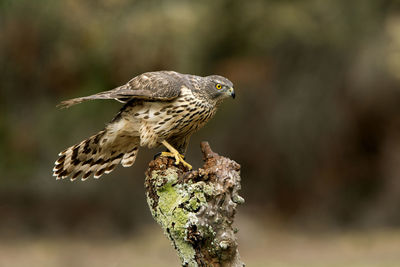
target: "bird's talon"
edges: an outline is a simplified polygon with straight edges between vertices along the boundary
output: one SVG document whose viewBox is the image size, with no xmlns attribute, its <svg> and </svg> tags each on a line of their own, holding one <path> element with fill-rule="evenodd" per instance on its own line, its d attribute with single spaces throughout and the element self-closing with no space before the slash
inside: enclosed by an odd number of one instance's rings
<svg viewBox="0 0 400 267">
<path fill-rule="evenodd" d="M 153 160 L 156 160 L 156 158 L 162 155 L 162 152 L 159 152 L 155 154 L 153 158 Z"/>
<path fill-rule="evenodd" d="M 183 165 L 191 170 L 192 168 L 193 167 L 184 160 L 184 156 L 177 152 L 178 153 L 168 152 L 161 152 L 161 156 L 169 157 L 173 157 L 175 160 L 175 165 L 179 165 L 179 163 L 182 163 Z"/>
</svg>

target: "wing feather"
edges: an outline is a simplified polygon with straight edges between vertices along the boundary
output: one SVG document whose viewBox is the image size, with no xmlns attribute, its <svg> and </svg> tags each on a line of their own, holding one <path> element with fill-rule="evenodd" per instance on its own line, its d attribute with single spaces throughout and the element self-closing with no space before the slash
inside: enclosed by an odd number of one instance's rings
<svg viewBox="0 0 400 267">
<path fill-rule="evenodd" d="M 59 104 L 58 107 L 63 108 L 67 108 L 72 106 L 89 100 L 106 99 L 114 99 L 123 102 L 133 99 L 167 101 L 172 100 L 180 95 L 182 85 L 186 84 L 187 80 L 183 74 L 171 71 L 159 71 L 157 72 L 150 72 L 144 73 L 133 78 L 126 84 L 111 90 L 88 96 L 76 98 L 64 101 Z"/>
</svg>

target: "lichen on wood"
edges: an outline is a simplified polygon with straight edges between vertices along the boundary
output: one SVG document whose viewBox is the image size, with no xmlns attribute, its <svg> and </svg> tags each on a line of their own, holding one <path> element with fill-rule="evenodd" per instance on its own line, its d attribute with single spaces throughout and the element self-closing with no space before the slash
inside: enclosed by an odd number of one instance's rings
<svg viewBox="0 0 400 267">
<path fill-rule="evenodd" d="M 207 142 L 202 142 L 201 146 L 205 163 L 203 167 L 197 170 L 189 171 L 182 165 L 174 166 L 174 159 L 163 157 L 158 157 L 150 163 L 146 175 L 145 183 L 147 200 L 153 217 L 161 226 L 177 252 L 183 266 L 244 266 L 240 259 L 233 223 L 237 205 L 244 203 L 244 199 L 238 194 L 240 187 L 240 165 L 229 159 L 212 152 Z"/>
</svg>

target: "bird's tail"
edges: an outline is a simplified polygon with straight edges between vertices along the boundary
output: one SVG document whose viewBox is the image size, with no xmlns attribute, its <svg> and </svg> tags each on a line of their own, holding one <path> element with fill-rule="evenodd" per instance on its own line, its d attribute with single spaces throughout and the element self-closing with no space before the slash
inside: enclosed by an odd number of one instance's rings
<svg viewBox="0 0 400 267">
<path fill-rule="evenodd" d="M 125 167 L 132 166 L 136 158 L 139 148 L 139 142 L 138 138 L 125 135 L 118 136 L 115 132 L 105 129 L 83 141 L 75 145 L 68 148 L 59 154 L 59 159 L 55 162 L 55 166 L 53 170 L 53 175 L 58 179 L 63 179 L 71 175 L 71 181 L 76 180 L 81 174 L 83 182 L 93 173 L 94 178 L 98 178 L 104 174 L 110 173 L 120 163 Z"/>
</svg>

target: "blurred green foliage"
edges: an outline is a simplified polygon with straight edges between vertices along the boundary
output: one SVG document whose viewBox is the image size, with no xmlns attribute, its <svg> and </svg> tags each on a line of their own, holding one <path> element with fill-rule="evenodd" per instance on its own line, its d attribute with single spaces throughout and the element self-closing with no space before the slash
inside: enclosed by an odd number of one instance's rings
<svg viewBox="0 0 400 267">
<path fill-rule="evenodd" d="M 59 111 L 54 106 L 61 100 L 107 90 L 122 84 L 141 72 L 165 69 L 201 75 L 218 74 L 227 76 L 236 86 L 237 100 L 224 104 L 215 119 L 192 138 L 188 156 L 189 162 L 201 166 L 201 156 L 197 148 L 200 140 L 208 140 L 216 151 L 242 164 L 243 190 L 249 212 L 254 208 L 268 219 L 303 225 L 383 225 L 398 226 L 400 202 L 400 90 L 400 2 L 395 0 L 377 1 L 312 0 L 296 1 L 274 0 L 234 1 L 230 0 L 212 1 L 104 0 L 98 1 L 2 0 L 0 6 L 0 206 L 1 227 L 17 231 L 71 231 L 92 228 L 92 220 L 98 225 L 124 231 L 133 229 L 136 224 L 149 220 L 143 192 L 143 172 L 155 151 L 141 152 L 135 167 L 118 170 L 100 180 L 83 183 L 56 182 L 51 176 L 52 166 L 58 152 L 97 131 L 118 111 L 120 103 L 95 102 Z"/>
</svg>

